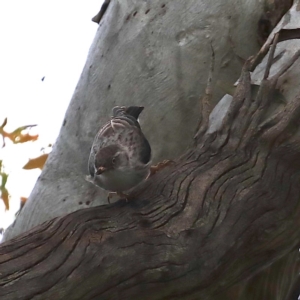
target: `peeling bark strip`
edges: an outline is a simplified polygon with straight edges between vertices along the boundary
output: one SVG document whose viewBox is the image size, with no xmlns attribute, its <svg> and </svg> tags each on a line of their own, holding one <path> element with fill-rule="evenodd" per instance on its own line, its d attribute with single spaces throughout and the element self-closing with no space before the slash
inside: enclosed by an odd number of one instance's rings
<svg viewBox="0 0 300 300">
<path fill-rule="evenodd" d="M 258 38 L 261 44 L 262 45 L 267 39 L 274 28 L 278 23 L 283 16 L 289 11 L 293 4 L 293 0 L 266 0 L 265 2 L 264 0 L 265 7 L 265 11 L 263 15 L 260 19 L 258 23 Z"/>
<path fill-rule="evenodd" d="M 278 41 L 279 42 L 282 42 L 287 40 L 296 39 L 300 39 L 300 29 L 281 29 L 280 31 L 275 34 L 273 39 L 272 39 L 264 45 L 253 59 L 251 63 L 251 66 L 250 71 L 253 71 L 262 60 L 263 58 L 267 53 L 271 45 L 271 44 L 274 40 L 276 34 L 276 45 Z"/>
<path fill-rule="evenodd" d="M 265 120 L 266 109 L 271 101 L 278 79 L 300 57 L 300 50 L 274 77 L 268 78 L 278 35 L 273 44 L 264 77 L 257 95 L 251 95 L 250 74 L 251 60 L 247 61 L 242 71 L 241 78 L 228 111 L 220 128 L 212 133 L 209 129 L 208 109 L 203 109 L 202 125 L 196 139 L 196 146 L 187 153 L 174 165 L 155 175 L 137 191 L 130 202 L 120 201 L 115 204 L 77 211 L 64 217 L 47 222 L 23 235 L 5 243 L 0 248 L 0 299 L 144 299 L 219 299 L 228 288 L 250 277 L 299 246 L 300 142 L 295 133 L 300 121 L 300 101 L 299 96 L 285 105 L 285 109 Z M 204 97 L 210 97 L 210 88 Z"/>
<path fill-rule="evenodd" d="M 109 5 L 111 0 L 105 0 L 102 5 L 100 9 L 100 10 L 97 15 L 92 18 L 92 21 L 99 24 L 103 17 Z"/>
</svg>

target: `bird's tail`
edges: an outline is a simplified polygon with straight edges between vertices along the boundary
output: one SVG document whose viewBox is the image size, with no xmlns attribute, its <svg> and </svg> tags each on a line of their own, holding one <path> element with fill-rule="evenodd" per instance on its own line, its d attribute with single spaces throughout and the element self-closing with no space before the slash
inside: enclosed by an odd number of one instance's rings
<svg viewBox="0 0 300 300">
<path fill-rule="evenodd" d="M 134 106 L 130 106 L 126 108 L 126 112 L 127 114 L 132 116 L 137 120 L 141 112 L 143 111 L 144 107 Z"/>
</svg>

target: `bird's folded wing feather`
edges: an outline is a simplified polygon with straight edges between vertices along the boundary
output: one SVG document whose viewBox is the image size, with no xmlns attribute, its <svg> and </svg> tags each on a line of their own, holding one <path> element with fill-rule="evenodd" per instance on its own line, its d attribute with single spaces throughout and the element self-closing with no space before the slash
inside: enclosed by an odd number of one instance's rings
<svg viewBox="0 0 300 300">
<path fill-rule="evenodd" d="M 126 115 L 121 115 L 123 116 L 114 117 L 101 128 L 95 138 L 92 147 L 88 163 L 90 176 L 94 176 L 95 170 L 94 163 L 95 165 L 95 158 L 100 148 L 102 148 L 118 142 L 122 143 L 125 142 L 127 136 L 132 132 L 132 134 L 135 138 L 137 149 L 141 149 L 139 154 L 140 160 L 143 164 L 149 163 L 151 156 L 151 150 L 150 146 L 148 142 L 140 130 L 140 126 L 138 122 L 134 117 Z M 142 147 L 138 147 L 142 144 Z"/>
</svg>

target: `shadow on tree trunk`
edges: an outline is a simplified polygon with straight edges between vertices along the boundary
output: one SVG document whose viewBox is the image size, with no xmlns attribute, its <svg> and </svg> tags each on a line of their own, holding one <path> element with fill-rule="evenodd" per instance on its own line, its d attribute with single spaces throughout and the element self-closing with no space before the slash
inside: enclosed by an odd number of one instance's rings
<svg viewBox="0 0 300 300">
<path fill-rule="evenodd" d="M 49 221 L 0 246 L 0 298 L 4 300 L 15 299 L 221 299 L 223 294 L 234 285 L 252 277 L 299 246 L 300 143 L 296 133 L 300 120 L 300 101 L 299 96 L 287 103 L 282 111 L 275 112 L 271 117 L 265 117 L 279 77 L 287 71 L 300 55 L 299 50 L 277 74 L 269 78 L 269 73 L 276 45 L 280 35 L 276 34 L 270 49 L 270 54 L 263 81 L 256 95 L 251 92 L 250 70 L 256 60 L 251 58 L 245 63 L 240 79 L 228 110 L 219 126 L 213 126 L 210 117 L 211 110 L 208 105 L 212 90 L 209 81 L 206 92 L 201 102 L 201 125 L 195 137 L 195 146 L 171 166 L 156 174 L 133 193 L 129 204 L 122 200 L 114 204 L 77 211 L 66 216 Z"/>
</svg>

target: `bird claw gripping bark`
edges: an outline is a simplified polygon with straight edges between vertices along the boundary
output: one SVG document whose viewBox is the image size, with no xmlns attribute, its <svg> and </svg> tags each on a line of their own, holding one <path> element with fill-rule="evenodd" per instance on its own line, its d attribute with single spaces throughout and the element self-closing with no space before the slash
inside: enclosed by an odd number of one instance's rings
<svg viewBox="0 0 300 300">
<path fill-rule="evenodd" d="M 111 201 L 110 201 L 112 197 L 114 197 L 116 195 L 120 197 L 120 199 L 125 199 L 127 203 L 129 199 L 129 195 L 119 192 L 109 192 L 107 198 L 109 204 L 111 204 Z"/>
</svg>

